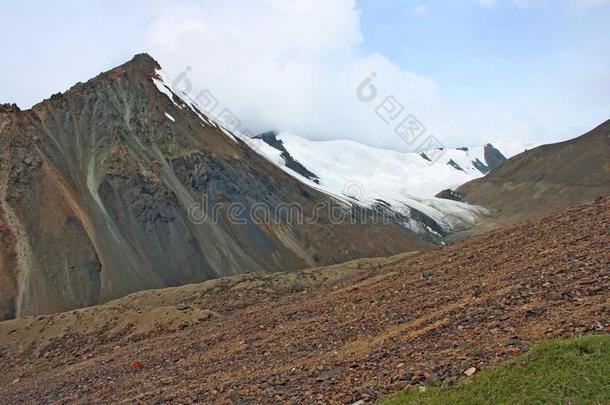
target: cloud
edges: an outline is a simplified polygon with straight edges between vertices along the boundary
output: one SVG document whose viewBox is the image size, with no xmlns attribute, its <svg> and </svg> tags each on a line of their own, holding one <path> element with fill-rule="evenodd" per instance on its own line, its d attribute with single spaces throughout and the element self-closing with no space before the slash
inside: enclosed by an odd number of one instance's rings
<svg viewBox="0 0 610 405">
<path fill-rule="evenodd" d="M 426 134 L 433 134 L 449 147 L 475 145 L 502 138 L 542 141 L 566 139 L 608 118 L 610 102 L 608 40 L 607 10 L 610 0 L 568 0 L 545 3 L 549 6 L 526 13 L 527 21 L 508 9 L 490 13 L 482 7 L 469 7 L 447 0 L 457 15 L 445 11 L 443 1 L 400 0 L 364 1 L 346 0 L 186 0 L 174 1 L 148 0 L 79 2 L 63 0 L 52 6 L 33 9 L 18 2 L 9 3 L 0 20 L 20 41 L 6 43 L 6 57 L 0 60 L 0 101 L 17 103 L 23 108 L 119 64 L 144 50 L 153 55 L 173 78 L 186 71 L 195 97 L 209 88 L 223 108 L 229 108 L 241 122 L 242 129 L 248 128 L 254 133 L 270 129 L 291 130 L 316 139 L 350 138 L 373 145 L 405 150 L 417 148 L 418 144 L 406 145 L 393 130 L 404 117 L 412 113 L 426 126 Z M 355 91 L 367 77 L 378 93 L 375 101 L 361 102 Z M 488 0 L 483 3 L 508 8 L 533 5 L 532 0 Z M 397 118 L 386 124 L 389 105 L 393 106 Z M 506 30 L 523 22 L 523 32 Z M 20 24 L 24 18 L 36 24 Z"/>
<path fill-rule="evenodd" d="M 405 150 L 415 150 L 420 144 L 406 145 L 394 130 L 404 117 L 413 114 L 426 126 L 427 135 L 435 135 L 444 142 L 455 141 L 451 137 L 466 136 L 459 128 L 476 127 L 458 122 L 462 119 L 451 115 L 450 109 L 434 79 L 402 68 L 383 54 L 361 52 L 360 12 L 353 0 L 294 0 L 289 2 L 277 0 L 245 0 L 237 7 L 226 2 L 209 0 L 173 9 L 159 6 L 153 10 L 153 18 L 147 36 L 147 47 L 173 78 L 188 70 L 188 79 L 193 85 L 193 97 L 208 89 L 219 102 L 216 113 L 226 106 L 240 120 L 241 128 L 256 133 L 272 129 L 293 131 L 317 139 L 349 138 L 377 146 Z M 379 94 L 374 102 L 364 103 L 356 96 L 357 87 L 372 73 L 376 74 L 373 83 Z M 391 120 L 380 117 L 379 104 L 391 98 L 402 113 Z M 459 143 L 481 143 L 489 140 L 487 131 L 478 137 L 473 132 Z M 426 8 L 415 8 L 414 13 L 424 13 Z"/>
<path fill-rule="evenodd" d="M 228 107 L 248 129 L 255 133 L 271 129 L 289 130 L 319 138 L 350 138 L 386 147 L 406 148 L 390 127 L 375 112 L 374 106 L 363 103 L 356 96 L 356 88 L 372 71 L 377 74 L 375 84 L 379 89 L 379 103 L 387 96 L 394 95 L 407 112 L 420 115 L 422 120 L 439 121 L 435 114 L 442 100 L 434 80 L 401 68 L 385 56 L 378 54 L 361 54 L 359 47 L 362 40 L 359 11 L 353 0 L 296 0 L 288 2 L 276 0 L 249 0 L 240 2 L 240 8 L 221 1 L 206 1 L 177 9 L 164 9 L 157 11 L 147 35 L 148 48 L 174 78 L 189 67 L 188 78 L 196 88 L 194 96 L 208 88 L 224 108 Z"/>
<path fill-rule="evenodd" d="M 576 134 L 566 112 L 578 108 L 555 83 L 546 86 L 544 81 L 534 88 L 528 87 L 527 94 L 496 97 L 492 100 L 476 99 L 463 100 L 454 94 L 447 96 L 435 78 L 404 68 L 382 52 L 364 52 L 361 13 L 354 0 L 241 0 L 238 5 L 218 0 L 180 2 L 180 7 L 168 7 L 166 2 L 142 3 L 150 16 L 144 46 L 173 78 L 185 72 L 191 85 L 193 98 L 208 90 L 219 103 L 213 114 L 228 108 L 240 122 L 240 130 L 256 133 L 272 129 L 293 131 L 314 139 L 352 139 L 376 146 L 404 150 L 420 148 L 420 142 L 407 145 L 394 130 L 404 117 L 413 114 L 426 128 L 426 135 L 435 135 L 445 146 L 470 146 L 500 139 L 536 140 L 565 138 Z M 373 102 L 362 102 L 357 95 L 357 88 L 368 77 L 378 96 Z M 513 8 L 531 6 L 540 2 L 532 0 L 508 0 Z M 426 13 L 426 8 L 411 7 L 408 14 Z M 478 0 L 491 7 L 496 1 Z M 387 112 L 390 104 L 394 106 L 394 115 Z M 604 116 L 595 109 L 595 117 Z"/>
</svg>

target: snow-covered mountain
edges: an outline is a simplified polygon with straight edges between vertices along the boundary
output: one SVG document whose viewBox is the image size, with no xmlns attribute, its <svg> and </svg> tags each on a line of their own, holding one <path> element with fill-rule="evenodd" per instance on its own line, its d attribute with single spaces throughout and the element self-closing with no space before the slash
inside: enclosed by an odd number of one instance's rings
<svg viewBox="0 0 610 405">
<path fill-rule="evenodd" d="M 345 208 L 365 208 L 376 216 L 380 213 L 390 217 L 392 222 L 397 222 L 415 233 L 420 238 L 442 243 L 444 236 L 454 231 L 470 227 L 480 217 L 490 214 L 485 208 L 454 200 L 454 194 L 440 198 L 434 197 L 442 190 L 453 189 L 467 182 L 485 175 L 515 154 L 522 152 L 526 148 L 516 143 L 501 143 L 504 153 L 490 144 L 474 148 L 462 148 L 405 153 L 373 147 L 349 140 L 313 141 L 289 132 L 269 132 L 250 138 L 237 131 L 233 132 L 224 128 L 222 120 L 217 120 L 212 112 L 207 112 L 185 94 L 176 95 L 161 81 L 155 81 L 156 86 L 179 107 L 184 104 L 197 114 L 202 121 L 202 125 L 210 125 L 219 129 L 234 141 L 240 139 L 265 158 L 295 178 L 345 204 Z M 157 74 L 163 80 L 163 73 L 158 70 Z"/>
<path fill-rule="evenodd" d="M 418 153 L 405 153 L 373 147 L 349 140 L 313 141 L 292 133 L 280 133 L 270 132 L 258 136 L 250 141 L 251 146 L 269 160 L 302 182 L 350 203 L 370 207 L 384 205 L 410 218 L 405 225 L 417 232 L 434 232 L 442 235 L 472 225 L 479 216 L 487 214 L 486 209 L 461 202 L 434 197 L 443 190 L 455 188 L 469 181 L 482 177 L 501 164 L 508 158 L 526 149 L 525 145 L 521 146 L 516 143 L 499 143 L 494 146 L 490 144 L 478 147 L 437 150 Z"/>
</svg>

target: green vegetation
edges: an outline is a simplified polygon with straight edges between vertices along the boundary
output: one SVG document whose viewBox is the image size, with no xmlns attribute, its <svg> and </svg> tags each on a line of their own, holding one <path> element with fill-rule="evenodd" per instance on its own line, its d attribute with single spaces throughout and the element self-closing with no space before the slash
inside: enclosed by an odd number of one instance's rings
<svg viewBox="0 0 610 405">
<path fill-rule="evenodd" d="M 419 392 L 418 387 L 413 387 L 379 402 L 384 405 L 401 404 L 565 404 L 610 404 L 610 335 L 572 338 L 565 340 L 552 340 L 544 341 L 532 347 L 530 351 L 473 376 L 450 388 L 430 387 L 424 392 Z"/>
</svg>

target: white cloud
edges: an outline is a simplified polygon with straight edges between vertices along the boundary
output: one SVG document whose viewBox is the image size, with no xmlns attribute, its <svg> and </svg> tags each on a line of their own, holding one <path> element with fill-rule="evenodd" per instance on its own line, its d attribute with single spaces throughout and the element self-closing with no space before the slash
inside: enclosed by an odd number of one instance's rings
<svg viewBox="0 0 610 405">
<path fill-rule="evenodd" d="M 567 127 L 562 129 L 559 117 L 565 116 L 561 110 L 552 118 L 550 107 L 507 100 L 504 106 L 480 101 L 473 105 L 459 100 L 448 100 L 434 79 L 403 68 L 381 53 L 363 53 L 360 13 L 354 0 L 241 0 L 238 5 L 218 0 L 202 0 L 170 9 L 161 2 L 151 9 L 150 3 L 145 4 L 152 14 L 146 41 L 148 50 L 174 78 L 189 67 L 188 79 L 192 82 L 194 97 L 208 88 L 221 103 L 216 112 L 227 106 L 248 129 L 255 133 L 271 129 L 288 130 L 316 139 L 348 138 L 377 146 L 406 150 L 418 147 L 419 143 L 408 146 L 393 132 L 394 127 L 384 122 L 375 112 L 375 108 L 386 96 L 393 96 L 404 109 L 402 117 L 413 113 L 427 127 L 428 133 L 435 135 L 448 146 L 475 145 L 499 139 L 541 140 L 537 135 L 553 133 L 555 137 L 575 135 Z M 376 75 L 373 82 L 379 95 L 375 102 L 364 103 L 357 98 L 356 89 L 373 71 Z M 539 90 L 538 99 L 547 97 L 547 90 Z M 527 92 L 528 99 L 534 100 L 535 94 Z"/>
<path fill-rule="evenodd" d="M 228 107 L 254 132 L 275 128 L 290 130 L 315 138 L 350 138 L 383 147 L 408 148 L 375 113 L 375 103 L 363 103 L 356 97 L 356 86 L 373 72 L 377 72 L 374 83 L 379 92 L 377 103 L 391 95 L 425 124 L 431 134 L 437 135 L 446 145 L 474 145 L 500 138 L 516 138 L 539 141 L 564 139 L 607 119 L 610 103 L 607 13 L 597 7 L 609 6 L 610 0 L 547 0 L 548 8 L 533 11 L 552 16 L 536 21 L 535 33 L 558 35 L 542 49 L 543 42 L 531 35 L 534 57 L 511 46 L 527 51 L 531 43 L 517 35 L 514 43 L 492 33 L 455 44 L 452 30 L 460 27 L 447 28 L 441 2 L 383 0 L 381 8 L 367 6 L 367 34 L 373 24 L 383 28 L 364 43 L 359 11 L 354 0 L 196 0 L 164 1 L 158 0 L 133 0 L 129 2 L 81 2 L 77 8 L 69 1 L 34 9 L 15 1 L 0 16 L 0 20 L 20 41 L 6 43 L 6 57 L 0 60 L 0 96 L 3 102 L 16 102 L 23 108 L 124 61 L 143 50 L 150 52 L 174 78 L 190 65 L 189 78 L 196 93 L 209 87 L 224 107 Z M 385 54 L 363 51 L 367 49 L 386 49 L 404 62 L 418 53 L 412 41 L 422 41 L 421 24 L 447 40 L 436 44 L 416 61 L 421 71 L 414 72 Z M 475 13 L 467 30 L 486 29 L 504 15 L 495 12 L 492 20 L 486 12 Z M 533 5 L 533 0 L 479 0 L 491 6 L 511 7 Z M 376 11 L 393 9 L 414 24 L 397 25 Z M 497 40 L 510 46 L 499 46 L 491 55 L 475 51 Z M 25 16 L 36 24 L 18 24 Z M 496 57 L 501 54 L 507 58 L 507 67 Z M 422 71 L 437 74 L 436 78 L 425 76 Z M 455 32 L 457 38 L 469 37 L 462 32 Z M 433 66 L 442 62 L 442 70 Z"/>
<path fill-rule="evenodd" d="M 210 0 L 188 8 L 172 9 L 156 13 L 148 34 L 148 49 L 174 78 L 188 67 L 192 68 L 187 76 L 193 84 L 195 97 L 202 90 L 209 89 L 223 106 L 230 108 L 239 119 L 254 132 L 276 128 L 298 132 L 311 137 L 349 138 L 384 147 L 407 148 L 393 130 L 376 115 L 374 105 L 361 102 L 356 95 L 357 86 L 373 71 L 377 74 L 375 82 L 379 92 L 378 104 L 387 96 L 394 95 L 404 107 L 404 114 L 415 113 L 432 128 L 444 125 L 438 111 L 443 108 L 442 98 L 433 80 L 401 68 L 381 54 L 362 55 L 359 50 L 361 39 L 359 11 L 353 0 L 296 0 L 289 2 L 274 0 L 243 0 L 238 8 L 225 2 Z"/>
</svg>

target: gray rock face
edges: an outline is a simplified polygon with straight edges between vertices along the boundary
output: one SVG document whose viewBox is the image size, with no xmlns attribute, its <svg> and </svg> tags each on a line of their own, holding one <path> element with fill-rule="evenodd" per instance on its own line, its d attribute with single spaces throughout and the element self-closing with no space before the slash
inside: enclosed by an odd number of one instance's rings
<svg viewBox="0 0 610 405">
<path fill-rule="evenodd" d="M 503 164 L 507 159 L 502 153 L 491 144 L 486 144 L 484 147 L 484 156 L 486 164 L 490 171 L 494 170 Z"/>
<path fill-rule="evenodd" d="M 461 193 L 450 189 L 445 189 L 447 190 L 443 190 L 434 196 L 438 198 L 446 199 L 460 202 L 464 202 L 464 194 Z"/>
<path fill-rule="evenodd" d="M 484 147 L 484 157 L 485 163 L 481 162 L 478 158 L 473 163 L 476 169 L 482 173 L 487 174 L 501 166 L 507 159 L 502 153 L 491 144 L 486 144 Z"/>
<path fill-rule="evenodd" d="M 292 170 L 306 178 L 313 181 L 318 184 L 320 181 L 318 176 L 310 171 L 292 156 L 286 149 L 282 140 L 277 139 L 277 133 L 273 132 L 268 132 L 255 136 L 256 139 L 261 139 L 270 146 L 276 149 L 281 152 L 281 156 L 284 160 L 288 168 Z"/>
<path fill-rule="evenodd" d="M 296 204 L 305 215 L 313 213 L 317 204 L 328 201 L 328 197 L 294 180 L 250 149 L 244 142 L 230 138 L 217 126 L 202 119 L 175 96 L 173 101 L 158 90 L 153 81 L 159 66 L 149 55 L 138 55 L 131 61 L 22 112 L 15 105 L 0 105 L 0 320 L 23 315 L 56 312 L 104 302 L 139 290 L 175 286 L 248 271 L 279 271 L 340 262 L 356 257 L 385 255 L 426 246 L 400 226 L 390 225 L 336 223 L 322 210 L 309 222 L 294 222 L 284 216 L 277 221 L 254 221 L 248 214 L 257 203 L 272 211 L 283 204 Z M 233 210 L 235 204 L 244 209 L 240 213 Z"/>
</svg>

